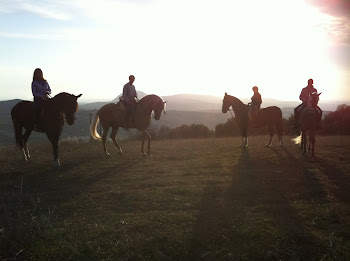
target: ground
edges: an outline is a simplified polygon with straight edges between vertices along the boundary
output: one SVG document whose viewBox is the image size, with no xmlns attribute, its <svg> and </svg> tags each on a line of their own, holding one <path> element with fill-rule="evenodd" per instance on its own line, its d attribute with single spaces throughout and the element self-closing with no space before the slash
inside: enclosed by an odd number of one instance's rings
<svg viewBox="0 0 350 261">
<path fill-rule="evenodd" d="M 19 153 L 12 146 L 0 147 L 0 203 L 0 259 L 33 260 L 264 260 L 350 260 L 350 137 L 317 137 L 314 158 L 309 155 L 302 156 L 298 147 L 287 138 L 285 147 L 281 148 L 276 144 L 269 148 L 264 148 L 267 137 L 250 137 L 248 149 L 239 148 L 240 138 L 201 139 L 152 141 L 152 156 L 144 159 L 140 152 L 140 141 L 121 142 L 124 157 L 119 156 L 112 143 L 108 144 L 111 157 L 103 155 L 102 144 L 97 142 L 79 144 L 63 142 L 60 146 L 61 169 L 53 169 L 50 145 L 30 145 L 32 160 L 24 164 Z"/>
</svg>

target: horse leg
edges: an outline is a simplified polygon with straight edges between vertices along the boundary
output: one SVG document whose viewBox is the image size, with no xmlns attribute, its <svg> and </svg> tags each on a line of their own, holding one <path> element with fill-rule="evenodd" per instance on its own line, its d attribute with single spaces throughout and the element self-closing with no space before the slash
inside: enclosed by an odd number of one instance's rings
<svg viewBox="0 0 350 261">
<path fill-rule="evenodd" d="M 59 136 L 57 135 L 47 134 L 47 136 L 51 143 L 53 148 L 53 156 L 54 166 L 56 167 L 60 167 L 60 164 L 58 154 L 58 142 Z"/>
<path fill-rule="evenodd" d="M 284 145 L 283 134 L 282 127 L 280 126 L 276 129 L 278 129 L 278 133 L 280 145 L 282 148 Z"/>
<path fill-rule="evenodd" d="M 106 145 L 106 139 L 109 127 L 105 128 L 103 127 L 102 141 L 103 145 L 104 153 L 109 156 L 110 155 L 107 150 Z"/>
<path fill-rule="evenodd" d="M 118 150 L 119 150 L 119 152 L 122 156 L 122 150 L 119 144 L 116 139 L 116 135 L 118 130 L 118 127 L 112 127 L 112 131 L 110 135 L 110 137 Z"/>
<path fill-rule="evenodd" d="M 304 132 L 302 132 L 302 154 L 303 156 L 306 152 L 307 140 L 307 134 Z"/>
<path fill-rule="evenodd" d="M 303 137 L 302 130 L 300 135 L 301 135 L 300 149 L 301 151 L 303 148 L 303 142 L 304 144 L 303 139 Z"/>
<path fill-rule="evenodd" d="M 242 140 L 241 147 L 247 147 L 248 145 L 248 131 L 245 127 L 242 131 Z"/>
<path fill-rule="evenodd" d="M 27 128 L 23 136 L 23 138 L 24 152 L 27 158 L 28 161 L 30 158 L 30 156 L 27 143 L 29 137 L 32 131 L 33 130 L 27 130 Z"/>
<path fill-rule="evenodd" d="M 267 147 L 271 146 L 272 142 L 273 134 L 273 129 L 271 125 L 268 125 L 269 134 L 270 134 L 269 140 L 265 146 L 266 147 Z"/>
<path fill-rule="evenodd" d="M 312 147 L 310 148 L 312 148 L 311 153 L 312 151 L 312 156 L 315 156 L 314 152 L 315 142 L 315 136 L 314 133 L 311 137 L 310 135 L 310 143 L 312 143 Z"/>
<path fill-rule="evenodd" d="M 146 130 L 144 130 L 142 136 L 141 151 L 141 153 L 145 156 L 150 156 L 150 136 Z M 148 150 L 146 154 L 144 151 L 144 143 L 146 136 L 148 140 Z"/>
</svg>

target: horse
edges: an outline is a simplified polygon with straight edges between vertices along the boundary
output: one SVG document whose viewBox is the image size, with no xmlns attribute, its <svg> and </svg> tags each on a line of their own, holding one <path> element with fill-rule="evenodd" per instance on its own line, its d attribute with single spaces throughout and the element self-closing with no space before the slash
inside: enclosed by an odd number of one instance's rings
<svg viewBox="0 0 350 261">
<path fill-rule="evenodd" d="M 145 157 L 150 156 L 150 141 L 151 137 L 147 131 L 147 129 L 151 122 L 151 115 L 154 110 L 154 119 L 159 120 L 164 109 L 164 115 L 166 102 L 158 96 L 153 94 L 144 97 L 137 102 L 135 106 L 134 121 L 131 116 L 128 123 L 126 120 L 126 107 L 121 100 L 117 104 L 113 103 L 106 104 L 97 111 L 90 126 L 90 133 L 93 138 L 97 140 L 102 140 L 104 152 L 107 156 L 109 154 L 106 147 L 106 139 L 109 128 L 112 127 L 112 131 L 110 137 L 121 155 L 123 154 L 121 148 L 116 139 L 116 135 L 119 127 L 135 128 L 142 133 L 141 152 Z M 103 130 L 102 138 L 96 131 L 99 120 Z M 148 140 L 147 153 L 144 152 L 144 147 L 145 137 Z"/>
<path fill-rule="evenodd" d="M 248 146 L 248 130 L 250 123 L 250 116 L 249 118 L 250 110 L 250 106 L 245 104 L 237 98 L 226 93 L 225 94 L 222 106 L 222 112 L 226 114 L 231 106 L 235 114 L 236 120 L 241 130 L 242 140 L 241 147 L 245 147 Z M 282 129 L 282 113 L 280 108 L 276 106 L 270 106 L 270 107 L 259 109 L 256 117 L 255 124 L 251 127 L 261 127 L 267 125 L 269 132 L 270 136 L 268 141 L 265 147 L 269 147 L 272 143 L 273 133 L 273 126 L 275 126 L 278 132 L 280 146 L 284 145 Z"/>
<path fill-rule="evenodd" d="M 53 156 L 54 166 L 59 167 L 60 165 L 58 154 L 58 141 L 62 131 L 65 120 L 70 125 L 74 124 L 75 118 L 75 114 L 78 109 L 77 99 L 83 95 L 81 94 L 77 96 L 64 92 L 63 92 L 46 101 L 40 119 L 40 123 L 42 130 L 47 136 L 51 143 L 53 148 Z M 29 161 L 30 157 L 27 142 L 30 135 L 34 128 L 33 117 L 34 103 L 30 101 L 19 101 L 11 110 L 11 117 L 13 122 L 15 134 L 16 146 L 20 148 L 23 152 L 25 161 Z M 25 131 L 23 135 L 23 127 Z"/>
<path fill-rule="evenodd" d="M 317 121 L 319 117 L 318 114 L 317 107 L 319 100 L 319 96 L 321 93 L 317 94 L 317 92 L 312 92 L 314 93 L 309 94 L 309 98 L 306 106 L 303 110 L 300 119 L 300 127 L 301 135 L 294 139 L 295 144 L 301 144 L 300 148 L 303 156 L 306 152 L 307 140 L 307 135 L 309 135 L 309 143 L 308 152 L 311 149 L 312 156 L 315 156 L 314 150 L 315 144 L 315 140 L 317 125 Z"/>
</svg>

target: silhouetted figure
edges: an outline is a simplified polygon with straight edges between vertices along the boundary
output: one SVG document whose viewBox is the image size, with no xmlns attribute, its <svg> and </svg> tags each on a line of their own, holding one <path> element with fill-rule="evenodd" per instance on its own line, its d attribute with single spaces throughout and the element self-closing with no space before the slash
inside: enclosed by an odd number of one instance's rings
<svg viewBox="0 0 350 261">
<path fill-rule="evenodd" d="M 309 79 L 308 81 L 308 85 L 304 88 L 303 88 L 299 97 L 299 99 L 303 102 L 294 109 L 295 123 L 294 127 L 297 128 L 299 128 L 300 124 L 300 117 L 302 113 L 302 112 L 305 108 L 309 99 L 310 94 L 315 93 L 317 93 L 317 90 L 314 88 L 313 83 L 313 79 Z M 317 105 L 317 107 L 316 109 L 318 114 L 317 127 L 320 128 L 321 126 L 322 111 Z"/>
<path fill-rule="evenodd" d="M 32 89 L 32 93 L 34 97 L 34 104 L 33 117 L 34 129 L 39 131 L 41 130 L 40 121 L 40 116 L 42 112 L 44 105 L 45 100 L 49 99 L 48 95 L 51 94 L 51 90 L 49 85 L 47 81 L 44 79 L 42 70 L 40 68 L 36 68 L 33 74 Z"/>
<path fill-rule="evenodd" d="M 251 98 L 250 106 L 251 110 L 251 117 L 254 123 L 256 121 L 257 117 L 258 111 L 260 108 L 262 101 L 261 95 L 258 91 L 258 87 L 256 86 L 255 85 L 252 89 L 254 93 L 254 94 Z"/>
<path fill-rule="evenodd" d="M 124 85 L 123 90 L 123 97 L 124 103 L 126 106 L 127 111 L 126 116 L 126 127 L 125 127 L 128 131 L 128 125 L 130 117 L 131 115 L 132 119 L 132 122 L 134 122 L 135 116 L 135 106 L 136 102 L 135 97 L 137 100 L 137 93 L 134 85 L 133 84 L 135 77 L 132 75 L 130 75 L 129 78 L 129 82 Z"/>
</svg>

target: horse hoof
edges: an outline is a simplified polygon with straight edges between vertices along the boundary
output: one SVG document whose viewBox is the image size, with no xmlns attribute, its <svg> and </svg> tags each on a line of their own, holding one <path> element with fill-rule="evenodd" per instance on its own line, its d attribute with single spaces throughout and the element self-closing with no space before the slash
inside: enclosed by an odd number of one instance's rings
<svg viewBox="0 0 350 261">
<path fill-rule="evenodd" d="M 53 167 L 57 169 L 61 167 L 59 160 L 55 161 L 54 161 L 53 165 L 55 166 Z"/>
<path fill-rule="evenodd" d="M 105 152 L 106 157 L 107 156 L 110 156 L 110 153 L 109 152 Z"/>
<path fill-rule="evenodd" d="M 271 144 L 266 144 L 264 147 L 266 148 L 271 146 Z"/>
<path fill-rule="evenodd" d="M 143 157 L 148 157 L 147 153 L 143 152 Z"/>
</svg>

